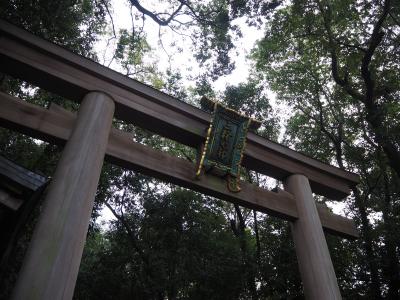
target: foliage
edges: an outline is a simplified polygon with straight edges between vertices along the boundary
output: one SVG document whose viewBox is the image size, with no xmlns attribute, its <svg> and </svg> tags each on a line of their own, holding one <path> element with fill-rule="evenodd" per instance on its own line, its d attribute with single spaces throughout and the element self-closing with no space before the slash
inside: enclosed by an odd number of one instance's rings
<svg viewBox="0 0 400 300">
<path fill-rule="evenodd" d="M 399 204 L 398 191 L 399 169 L 400 120 L 394 112 L 399 109 L 399 84 L 391 79 L 399 73 L 398 30 L 399 7 L 397 2 L 339 1 L 297 1 L 278 9 L 266 27 L 265 35 L 252 53 L 258 72 L 268 81 L 270 88 L 276 92 L 280 100 L 289 105 L 293 113 L 287 124 L 285 143 L 311 156 L 361 175 L 361 184 L 355 189 L 347 204 L 359 224 L 362 237 L 356 244 L 351 245 L 352 252 L 344 252 L 335 265 L 343 264 L 344 257 L 351 258 L 351 267 L 356 278 L 348 278 L 354 285 L 346 288 L 346 293 L 377 299 L 383 295 L 391 299 L 398 298 L 400 283 L 397 246 L 398 233 L 394 229 L 398 221 L 396 213 Z M 361 286 L 355 282 L 362 282 L 369 287 L 367 291 Z M 339 278 L 348 272 L 339 274 Z M 343 247 L 337 242 L 336 247 Z"/>
<path fill-rule="evenodd" d="M 238 246 L 227 226 L 218 203 L 189 191 L 178 189 L 160 195 L 144 192 L 134 192 L 135 197 L 143 193 L 142 205 L 128 204 L 130 192 L 126 192 L 127 188 L 140 188 L 140 185 L 131 186 L 127 183 L 124 187 L 124 200 L 114 196 L 114 209 L 125 213 L 118 213 L 118 220 L 112 222 L 108 231 L 104 233 L 94 232 L 90 237 L 86 246 L 75 298 L 87 299 L 85 295 L 99 299 L 132 299 L 159 299 L 166 296 L 170 299 L 202 299 L 206 297 L 212 299 L 228 299 L 237 298 L 241 290 L 241 263 L 237 258 Z M 113 285 L 107 284 L 105 290 L 104 285 L 109 280 Z"/>
<path fill-rule="evenodd" d="M 258 132 L 259 134 L 272 140 L 278 140 L 279 124 L 278 118 L 275 113 L 270 104 L 264 88 L 259 80 L 250 77 L 246 83 L 241 83 L 236 86 L 227 86 L 224 92 L 223 100 L 226 105 L 233 109 L 262 122 L 262 126 Z"/>
<path fill-rule="evenodd" d="M 0 16 L 5 19 L 26 29 L 46 39 L 66 47 L 71 50 L 79 54 L 95 58 L 94 52 L 92 51 L 93 45 L 104 25 L 105 9 L 104 5 L 100 5 L 95 1 L 86 0 L 78 1 L 70 0 L 56 1 L 38 0 L 34 1 L 18 0 L 0 1 Z"/>
</svg>

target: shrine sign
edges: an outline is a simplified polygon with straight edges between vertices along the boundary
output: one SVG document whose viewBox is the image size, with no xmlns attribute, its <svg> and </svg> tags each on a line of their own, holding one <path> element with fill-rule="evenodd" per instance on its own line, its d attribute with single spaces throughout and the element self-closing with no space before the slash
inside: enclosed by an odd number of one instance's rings
<svg viewBox="0 0 400 300">
<path fill-rule="evenodd" d="M 200 155 L 199 164 L 196 176 L 200 176 L 203 168 L 206 173 L 211 172 L 218 176 L 226 177 L 228 190 L 232 192 L 240 192 L 239 184 L 240 176 L 241 163 L 246 142 L 247 133 L 249 129 L 256 130 L 261 124 L 257 121 L 224 106 L 216 101 L 212 101 L 204 96 L 201 101 L 202 106 L 212 113 L 210 125 L 208 129 L 205 143 Z"/>
</svg>

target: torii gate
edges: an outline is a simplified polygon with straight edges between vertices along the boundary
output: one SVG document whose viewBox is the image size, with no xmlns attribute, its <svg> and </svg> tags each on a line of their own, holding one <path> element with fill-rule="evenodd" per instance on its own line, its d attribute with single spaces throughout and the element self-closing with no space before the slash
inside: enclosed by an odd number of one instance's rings
<svg viewBox="0 0 400 300">
<path fill-rule="evenodd" d="M 0 19 L 0 71 L 29 82 L 67 98 L 81 103 L 78 116 L 54 105 L 47 110 L 0 92 L 0 125 L 52 143 L 66 144 L 45 200 L 45 204 L 34 233 L 15 287 L 12 299 L 71 299 L 73 294 L 99 177 L 104 158 L 112 163 L 209 195 L 269 214 L 290 221 L 305 295 L 307 299 L 342 299 L 323 230 L 343 237 L 356 238 L 358 234 L 352 220 L 331 213 L 313 200 L 312 192 L 333 199 L 343 199 L 359 181 L 358 176 L 313 159 L 252 133 L 248 133 L 243 165 L 247 168 L 284 181 L 285 191 L 269 191 L 244 182 L 240 182 L 241 192 L 233 193 L 228 190 L 223 179 L 210 175 L 195 178 L 196 165 L 134 142 L 131 135 L 110 127 L 113 117 L 129 122 L 191 147 L 198 148 L 204 141 L 210 118 L 209 114 L 174 98 L 29 33 Z"/>
</svg>

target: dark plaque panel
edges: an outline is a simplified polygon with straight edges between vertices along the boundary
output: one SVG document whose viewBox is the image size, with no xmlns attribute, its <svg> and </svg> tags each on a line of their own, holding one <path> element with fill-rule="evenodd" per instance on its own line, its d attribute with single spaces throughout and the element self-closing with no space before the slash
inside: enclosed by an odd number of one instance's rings
<svg viewBox="0 0 400 300">
<path fill-rule="evenodd" d="M 208 130 L 207 137 L 201 157 L 197 173 L 198 177 L 203 169 L 206 172 L 211 172 L 217 175 L 227 177 L 228 183 L 228 189 L 233 192 L 241 191 L 238 184 L 240 175 L 240 166 L 245 145 L 247 132 L 251 124 L 254 120 L 223 106 L 220 104 L 203 98 L 202 101 L 208 102 L 202 105 L 208 107 L 212 112 L 212 118 L 210 126 Z"/>
</svg>

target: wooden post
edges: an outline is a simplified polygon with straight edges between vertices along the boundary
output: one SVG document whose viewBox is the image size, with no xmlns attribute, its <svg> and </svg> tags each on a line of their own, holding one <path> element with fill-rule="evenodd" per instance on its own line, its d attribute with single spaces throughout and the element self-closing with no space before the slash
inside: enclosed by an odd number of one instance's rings
<svg viewBox="0 0 400 300">
<path fill-rule="evenodd" d="M 291 224 L 292 230 L 300 272 L 303 282 L 304 292 L 306 299 L 319 300 L 323 299 L 325 300 L 342 299 L 327 245 L 317 210 L 308 179 L 303 175 L 296 174 L 288 177 L 285 183 L 285 189 L 295 196 L 296 203 L 299 217 L 295 222 Z"/>
<path fill-rule="evenodd" d="M 61 299 L 72 299 L 75 285 L 94 201 L 96 190 L 105 153 L 114 112 L 114 102 L 108 95 L 98 92 L 91 92 L 85 96 L 82 102 L 74 129 L 64 149 L 48 191 L 43 209 L 36 227 L 14 290 L 12 299 L 22 300 L 31 299 L 56 300 Z"/>
</svg>

